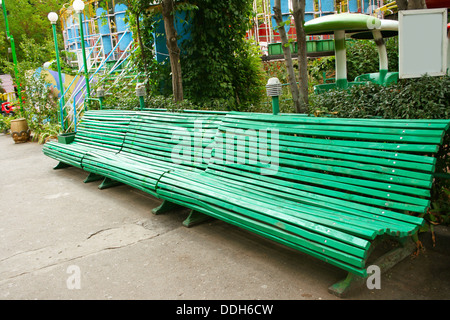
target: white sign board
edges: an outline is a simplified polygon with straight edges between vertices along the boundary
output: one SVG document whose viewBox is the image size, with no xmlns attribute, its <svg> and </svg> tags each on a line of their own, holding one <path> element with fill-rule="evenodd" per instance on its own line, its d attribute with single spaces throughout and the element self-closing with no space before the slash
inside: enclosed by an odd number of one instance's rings
<svg viewBox="0 0 450 320">
<path fill-rule="evenodd" d="M 399 11 L 399 78 L 413 78 L 420 77 L 426 74 L 430 76 L 438 76 L 445 75 L 447 70 L 447 48 L 448 44 L 447 35 L 447 9 L 426 9 L 422 10 L 413 10 Z"/>
</svg>

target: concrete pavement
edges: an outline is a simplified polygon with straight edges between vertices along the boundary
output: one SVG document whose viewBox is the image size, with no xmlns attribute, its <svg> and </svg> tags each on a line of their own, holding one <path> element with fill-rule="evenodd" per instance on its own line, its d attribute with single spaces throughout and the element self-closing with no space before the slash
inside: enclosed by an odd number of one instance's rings
<svg viewBox="0 0 450 320">
<path fill-rule="evenodd" d="M 191 228 L 183 227 L 181 223 L 187 216 L 187 211 L 178 211 L 156 216 L 150 212 L 161 201 L 142 192 L 124 185 L 104 190 L 98 190 L 98 183 L 83 184 L 86 173 L 76 168 L 53 170 L 57 162 L 43 155 L 41 145 L 34 143 L 15 144 L 9 135 L 0 134 L 0 161 L 2 170 L 0 176 L 0 300 L 30 299 L 80 299 L 223 300 L 259 299 L 274 300 L 339 300 L 327 291 L 328 286 L 344 278 L 345 272 L 323 262 L 222 222 L 214 220 Z M 421 235 L 426 250 L 415 257 L 409 257 L 381 277 L 381 290 L 363 288 L 346 299 L 450 299 L 450 229 L 440 226 L 437 230 L 436 247 L 432 246 L 430 234 Z"/>
</svg>

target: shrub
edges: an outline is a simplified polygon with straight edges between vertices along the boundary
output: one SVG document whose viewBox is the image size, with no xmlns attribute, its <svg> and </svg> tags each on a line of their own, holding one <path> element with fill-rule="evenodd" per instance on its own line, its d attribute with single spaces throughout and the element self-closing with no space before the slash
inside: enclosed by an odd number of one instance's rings
<svg viewBox="0 0 450 320">
<path fill-rule="evenodd" d="M 207 0 L 198 0 L 193 2 L 198 8 L 193 15 L 190 31 L 191 39 L 184 42 L 185 53 L 181 58 L 183 77 L 183 87 L 186 98 L 197 104 L 215 108 L 218 102 L 233 110 L 242 110 L 247 106 L 259 100 L 265 85 L 260 60 L 260 54 L 251 43 L 245 40 L 246 31 L 249 27 L 252 10 L 252 3 L 248 0 L 217 1 Z"/>
<path fill-rule="evenodd" d="M 368 73 L 378 72 L 379 66 L 379 57 L 377 47 L 373 40 L 346 40 L 347 60 L 347 77 L 348 81 L 354 81 L 356 76 Z M 324 71 L 328 77 L 334 77 L 335 69 L 335 57 L 332 56 L 314 59 L 310 64 L 309 68 L 309 75 L 317 80 L 322 80 Z M 397 37 L 386 39 L 386 45 L 389 67 L 389 71 L 398 71 L 398 41 Z"/>
<path fill-rule="evenodd" d="M 397 83 L 386 87 L 373 84 L 369 84 L 365 86 L 354 86 L 344 91 L 331 91 L 311 97 L 311 112 L 320 111 L 327 113 L 336 112 L 339 117 L 350 118 L 371 118 L 376 117 L 390 119 L 450 119 L 450 76 L 436 77 L 425 76 L 417 79 L 409 79 L 401 80 Z M 426 215 L 427 221 L 450 223 L 450 179 L 444 179 L 436 178 L 432 192 L 432 204 L 431 209 Z M 436 172 L 440 174 L 450 173 L 450 136 L 448 132 L 444 138 L 443 146 L 437 155 Z"/>
</svg>

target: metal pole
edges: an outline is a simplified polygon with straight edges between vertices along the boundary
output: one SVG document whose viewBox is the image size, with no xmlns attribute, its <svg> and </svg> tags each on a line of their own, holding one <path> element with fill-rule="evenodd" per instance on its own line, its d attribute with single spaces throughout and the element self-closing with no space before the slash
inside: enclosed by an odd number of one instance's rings
<svg viewBox="0 0 450 320">
<path fill-rule="evenodd" d="M 64 115 L 64 107 L 65 103 L 64 96 L 64 88 L 62 80 L 61 70 L 59 52 L 57 41 L 56 27 L 56 23 L 52 23 L 53 34 L 55 46 L 56 58 L 57 63 L 58 73 L 60 88 L 59 88 L 61 96 L 60 101 L 60 106 L 61 124 L 63 132 L 65 130 Z"/>
<path fill-rule="evenodd" d="M 6 7 L 5 0 L 2 1 L 0 0 L 0 3 L 2 6 L 5 23 L 7 38 L 10 40 L 13 59 L 16 82 L 19 80 L 18 77 L 17 59 L 16 55 L 15 44 L 13 36 L 10 34 L 9 29 L 9 25 L 7 17 L 7 12 Z M 23 111 L 23 104 L 21 92 L 20 83 L 17 83 L 17 87 L 21 111 Z"/>
<path fill-rule="evenodd" d="M 143 96 L 140 96 L 139 99 L 140 105 L 140 109 L 141 111 L 144 110 L 145 106 L 145 101 Z"/>
<path fill-rule="evenodd" d="M 83 21 L 82 12 L 79 12 L 80 31 L 81 41 L 82 52 L 84 68 L 86 83 L 86 92 L 87 98 L 90 98 L 89 77 L 87 63 L 86 59 L 85 46 L 84 40 L 83 23 L 82 24 Z"/>
<path fill-rule="evenodd" d="M 138 98 L 139 98 L 140 108 L 141 112 L 145 107 L 145 97 L 144 99 L 145 93 L 145 84 L 141 83 L 137 83 L 136 87 L 136 91 L 135 91 Z"/>
<path fill-rule="evenodd" d="M 273 96 L 272 99 L 272 107 L 273 115 L 278 115 L 279 111 L 279 96 Z"/>
<path fill-rule="evenodd" d="M 278 115 L 279 113 L 279 96 L 281 95 L 282 89 L 282 85 L 278 78 L 274 77 L 269 79 L 267 84 L 266 85 L 266 91 L 268 96 L 273 98 L 272 99 L 272 107 L 273 115 Z"/>
</svg>

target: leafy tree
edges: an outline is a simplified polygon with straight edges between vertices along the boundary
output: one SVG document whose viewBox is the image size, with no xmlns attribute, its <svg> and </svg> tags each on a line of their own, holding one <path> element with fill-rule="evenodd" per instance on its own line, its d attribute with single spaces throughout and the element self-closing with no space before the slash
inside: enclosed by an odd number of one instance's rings
<svg viewBox="0 0 450 320">
<path fill-rule="evenodd" d="M 297 84 L 296 76 L 294 70 L 291 50 L 287 35 L 284 26 L 286 22 L 290 23 L 290 18 L 284 23 L 281 10 L 281 0 L 275 0 L 273 9 L 274 13 L 274 17 L 277 24 L 277 30 L 280 35 L 281 40 L 282 44 L 282 48 L 285 60 L 287 71 L 289 75 L 289 84 L 293 100 L 295 110 L 299 113 L 301 109 L 300 98 L 300 93 Z"/>
<path fill-rule="evenodd" d="M 299 72 L 299 81 L 300 99 L 301 109 L 298 111 L 302 112 L 306 111 L 308 104 L 308 84 L 307 57 L 306 38 L 306 34 L 304 30 L 305 10 L 305 0 L 292 0 L 293 8 L 293 13 L 294 21 L 296 29 L 297 37 L 298 56 Z"/>
<path fill-rule="evenodd" d="M 44 45 L 48 40 L 53 38 L 51 25 L 47 17 L 48 13 L 52 11 L 57 12 L 61 9 L 62 5 L 72 1 L 64 0 L 3 0 L 6 6 L 8 14 L 8 18 L 9 30 L 15 41 L 17 57 L 18 61 L 25 58 L 28 53 L 24 52 L 20 44 L 25 39 L 31 39 L 35 41 L 36 46 Z M 2 13 L 0 16 L 0 27 L 2 31 L 0 34 L 0 56 L 7 60 L 11 58 L 8 52 L 10 46 L 8 38 L 6 40 L 5 21 Z M 60 29 L 60 24 L 57 24 L 57 28 Z M 4 68 L 4 64 L 0 68 Z M 50 60 L 48 57 L 46 61 Z"/>
<path fill-rule="evenodd" d="M 183 44 L 183 54 L 181 61 L 183 68 L 183 83 L 186 97 L 195 103 L 214 108 L 229 109 L 241 109 L 260 100 L 264 89 L 264 82 L 260 60 L 260 54 L 253 45 L 245 39 L 246 33 L 250 26 L 252 11 L 252 0 L 230 0 L 226 1 L 204 0 L 191 0 L 191 4 L 195 5 L 198 9 L 193 12 L 190 29 L 191 39 Z"/>
<path fill-rule="evenodd" d="M 305 9 L 305 0 L 293 0 L 293 15 L 295 23 L 297 35 L 298 56 L 299 72 L 299 86 L 297 86 L 297 82 L 294 70 L 289 42 L 284 27 L 285 24 L 291 20 L 283 22 L 281 8 L 281 0 L 276 0 L 273 9 L 278 31 L 280 35 L 287 69 L 289 73 L 289 82 L 295 110 L 299 113 L 303 113 L 307 111 L 308 101 L 308 77 L 307 64 L 306 41 L 306 35 L 303 28 Z"/>
</svg>

